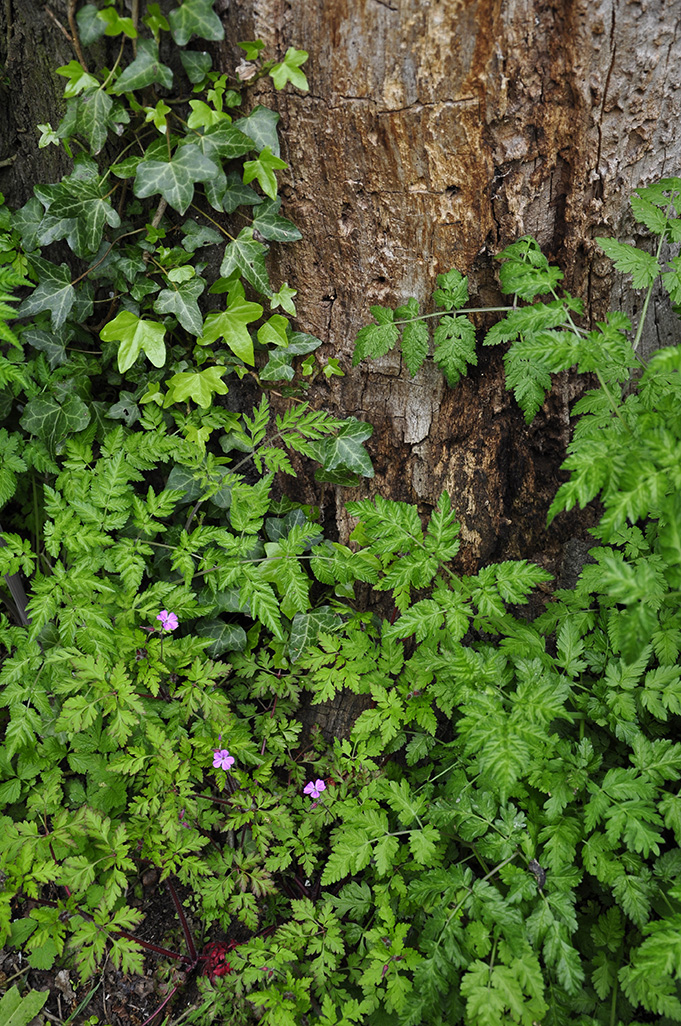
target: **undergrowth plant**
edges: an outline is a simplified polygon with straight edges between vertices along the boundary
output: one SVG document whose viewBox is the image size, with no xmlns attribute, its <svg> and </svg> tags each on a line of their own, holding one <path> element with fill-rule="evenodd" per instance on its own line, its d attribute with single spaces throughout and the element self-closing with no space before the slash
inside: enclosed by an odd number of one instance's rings
<svg viewBox="0 0 681 1026">
<path fill-rule="evenodd" d="M 502 291 L 514 297 L 483 343 L 507 343 L 506 379 L 529 422 L 541 406 L 554 374 L 572 367 L 596 377 L 577 405 L 567 470 L 548 517 L 598 498 L 602 511 L 591 556 L 573 591 L 556 591 L 533 621 L 518 612 L 546 573 L 526 560 L 493 564 L 468 577 L 454 572 L 460 525 L 446 493 L 424 522 L 415 507 L 377 497 L 347 504 L 356 525 L 349 545 L 325 538 L 315 510 L 279 497 L 275 475 L 294 471 L 290 453 L 316 462 L 320 479 L 348 485 L 373 472 L 364 444 L 372 426 L 313 409 L 300 400 L 305 378 L 340 367 L 311 363 L 320 341 L 292 327 L 294 291 L 267 276 L 266 247 L 299 237 L 279 208 L 277 115 L 252 96 L 258 79 L 305 90 L 303 50 L 266 60 L 260 41 L 243 42 L 244 60 L 230 74 L 214 71 L 203 41 L 220 41 L 224 29 L 209 0 L 186 0 L 165 15 L 155 3 L 129 18 L 116 4 L 84 4 L 77 12 L 76 59 L 64 67 L 66 111 L 58 126 L 40 125 L 41 145 L 62 145 L 72 165 L 59 184 L 40 184 L 21 210 L 0 209 L 0 432 L 1 572 L 12 595 L 1 623 L 0 722 L 0 943 L 21 947 L 33 969 L 72 964 L 89 980 L 106 956 L 125 972 L 142 972 L 145 950 L 177 959 L 189 973 L 206 967 L 186 1022 L 279 1026 L 632 1025 L 681 1021 L 679 938 L 681 934 L 681 745 L 677 740 L 681 710 L 681 347 L 671 347 L 643 362 L 637 351 L 651 290 L 659 275 L 674 304 L 681 300 L 678 256 L 662 267 L 663 244 L 681 242 L 681 178 L 638 190 L 633 212 L 657 239 L 656 256 L 610 239 L 600 245 L 646 294 L 637 329 L 621 312 L 585 329 L 581 301 L 559 290 L 561 274 L 528 238 L 500 253 Z M 466 279 L 456 269 L 438 277 L 433 315 L 410 299 L 395 310 L 373 307 L 375 321 L 358 336 L 355 362 L 400 345 L 411 374 L 428 358 L 432 319 L 434 358 L 452 386 L 476 358 Z M 136 882 L 153 865 L 178 911 L 188 954 L 147 940 Z M 302 733 L 299 703 L 333 701 L 346 690 L 364 697 L 364 708 L 347 740 Z M 393 597 L 394 613 L 387 621 L 352 600 L 357 583 Z M 179 885 L 203 934 L 196 945 L 177 896 Z M 114 41 L 112 66 L 92 69 Z M 280 411 L 271 418 L 272 382 Z"/>
</svg>

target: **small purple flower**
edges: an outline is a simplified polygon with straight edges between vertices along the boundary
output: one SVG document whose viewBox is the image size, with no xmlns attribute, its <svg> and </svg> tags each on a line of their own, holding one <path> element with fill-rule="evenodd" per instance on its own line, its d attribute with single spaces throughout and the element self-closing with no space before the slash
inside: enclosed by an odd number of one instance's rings
<svg viewBox="0 0 681 1026">
<path fill-rule="evenodd" d="M 213 768 L 221 768 L 228 772 L 235 762 L 235 758 L 230 755 L 228 749 L 218 749 L 214 751 Z"/>
<path fill-rule="evenodd" d="M 323 779 L 316 779 L 318 780 L 308 782 L 304 788 L 304 793 L 315 799 L 319 798 L 321 793 L 326 790 L 326 785 Z"/>
<path fill-rule="evenodd" d="M 166 631 L 173 631 L 178 627 L 179 622 L 176 614 L 163 609 L 157 616 L 156 619 L 161 621 L 161 628 Z"/>
</svg>

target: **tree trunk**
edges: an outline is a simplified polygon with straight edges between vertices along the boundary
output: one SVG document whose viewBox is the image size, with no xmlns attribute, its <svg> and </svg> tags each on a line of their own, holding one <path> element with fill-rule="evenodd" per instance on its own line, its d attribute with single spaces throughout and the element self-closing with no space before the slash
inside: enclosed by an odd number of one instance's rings
<svg viewBox="0 0 681 1026">
<path fill-rule="evenodd" d="M 350 370 L 351 346 L 373 303 L 395 305 L 411 295 L 426 303 L 439 273 L 455 267 L 469 276 L 473 301 L 484 306 L 499 302 L 493 255 L 525 233 L 535 235 L 548 257 L 563 268 L 566 287 L 583 298 L 594 321 L 614 306 L 636 315 L 639 301 L 596 246 L 595 235 L 631 236 L 628 196 L 636 186 L 679 171 L 681 100 L 675 87 L 681 71 L 681 50 L 673 48 L 681 12 L 675 0 L 620 4 L 617 0 L 352 0 L 232 0 L 225 19 L 232 40 L 263 37 L 270 52 L 282 54 L 290 44 L 309 51 L 310 94 L 289 91 L 267 98 L 282 113 L 284 156 L 291 163 L 284 207 L 303 232 L 303 241 L 277 254 L 276 276 L 295 286 L 301 327 L 324 339 L 326 356 L 339 355 L 347 376 L 310 392 L 314 402 L 372 422 L 376 477 L 368 490 L 428 507 L 448 488 L 461 516 L 466 547 L 462 564 L 468 571 L 490 560 L 529 555 L 559 570 L 565 540 L 580 530 L 574 518 L 562 517 L 548 534 L 543 527 L 569 432 L 569 407 L 577 385 L 565 375 L 529 429 L 504 387 L 500 354 L 483 349 L 478 368 L 453 391 L 431 363 L 411 379 L 398 354 Z M 648 351 L 672 340 L 678 323 L 661 297 L 649 312 L 645 344 Z M 339 489 L 333 511 L 341 536 L 347 533 L 342 504 L 347 493 Z M 307 481 L 307 499 L 315 499 L 314 485 Z"/>
</svg>

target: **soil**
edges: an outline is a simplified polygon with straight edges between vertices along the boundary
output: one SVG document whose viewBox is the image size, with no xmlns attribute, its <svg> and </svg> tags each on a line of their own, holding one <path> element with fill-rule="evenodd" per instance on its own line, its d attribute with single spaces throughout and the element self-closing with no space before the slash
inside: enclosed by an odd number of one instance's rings
<svg viewBox="0 0 681 1026">
<path fill-rule="evenodd" d="M 16 984 L 23 995 L 32 989 L 40 991 L 49 990 L 51 994 L 44 1007 L 29 1026 L 84 1026 L 94 1015 L 99 1021 L 99 1026 L 143 1026 L 153 1015 L 153 1026 L 157 1026 L 164 1021 L 170 1026 L 190 1010 L 197 1002 L 196 972 L 186 975 L 182 971 L 182 963 L 145 951 L 144 975 L 133 975 L 120 972 L 107 959 L 98 976 L 81 983 L 77 969 L 57 964 L 50 970 L 39 970 L 29 967 L 21 951 L 13 948 L 0 949 L 0 995 Z M 185 954 L 185 947 L 175 909 L 167 889 L 153 881 L 152 886 L 139 886 L 134 900 L 128 902 L 144 911 L 144 919 L 135 932 L 143 939 Z M 177 990 L 166 1006 L 160 1008 L 172 989 L 177 986 Z M 27 907 L 16 911 L 19 916 L 25 913 Z M 187 920 L 194 927 L 187 908 Z M 194 942 L 200 948 L 199 939 L 197 935 Z M 185 897 L 178 886 L 181 899 Z"/>
</svg>

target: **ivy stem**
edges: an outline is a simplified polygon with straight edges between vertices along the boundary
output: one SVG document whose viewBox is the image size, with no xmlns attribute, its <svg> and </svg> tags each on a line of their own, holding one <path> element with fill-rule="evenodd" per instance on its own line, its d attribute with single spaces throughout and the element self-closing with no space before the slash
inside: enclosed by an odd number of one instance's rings
<svg viewBox="0 0 681 1026">
<path fill-rule="evenodd" d="M 137 31 L 139 16 L 139 0 L 132 0 L 131 11 L 131 18 L 135 32 Z M 134 57 L 137 57 L 137 41 L 136 36 L 132 38 L 132 48 Z"/>
<path fill-rule="evenodd" d="M 199 207 L 192 203 L 191 202 L 190 207 L 195 210 L 213 224 L 220 231 L 233 242 L 237 240 L 213 218 Z"/>
<path fill-rule="evenodd" d="M 67 16 L 72 37 L 72 44 L 79 62 L 87 74 L 88 68 L 81 48 L 77 24 L 75 16 L 76 6 L 76 0 L 68 0 Z"/>
<path fill-rule="evenodd" d="M 125 233 L 118 237 L 112 242 L 104 255 L 77 278 L 70 283 L 72 287 L 85 278 L 103 262 L 108 256 L 111 251 L 121 239 L 144 232 L 147 229 L 143 228 L 141 229 L 133 230 Z"/>
<path fill-rule="evenodd" d="M 124 51 L 125 41 L 125 37 L 123 37 L 116 60 L 112 68 L 107 77 L 100 87 L 100 91 L 105 90 L 113 76 L 121 60 Z"/>
</svg>

